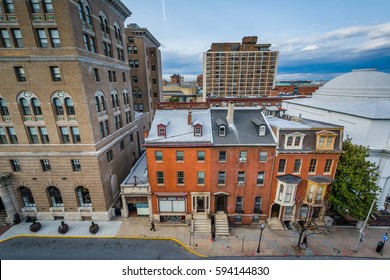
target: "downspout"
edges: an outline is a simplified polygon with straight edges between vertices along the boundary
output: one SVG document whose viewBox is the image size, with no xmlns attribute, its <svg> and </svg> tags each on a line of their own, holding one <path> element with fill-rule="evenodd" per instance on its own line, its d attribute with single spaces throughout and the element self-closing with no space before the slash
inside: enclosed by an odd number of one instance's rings
<svg viewBox="0 0 390 280">
<path fill-rule="evenodd" d="M 269 209 L 270 201 L 270 195 L 272 187 L 273 176 L 274 174 L 275 160 L 277 156 L 277 150 L 275 146 L 275 151 L 273 160 L 272 165 L 272 167 L 270 179 L 269 189 L 267 201 L 267 218 L 270 218 L 271 209 Z"/>
</svg>

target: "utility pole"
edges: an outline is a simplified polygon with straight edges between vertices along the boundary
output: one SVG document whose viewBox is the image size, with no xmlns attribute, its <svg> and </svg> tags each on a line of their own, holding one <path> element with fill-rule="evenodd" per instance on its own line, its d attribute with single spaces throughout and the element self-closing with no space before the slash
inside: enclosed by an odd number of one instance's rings
<svg viewBox="0 0 390 280">
<path fill-rule="evenodd" d="M 360 243 L 362 240 L 365 229 L 368 222 L 368 220 L 370 216 L 376 200 L 376 198 L 374 198 L 372 204 L 368 213 L 364 224 L 361 230 L 360 229 L 360 234 L 354 249 L 353 252 L 357 253 L 358 247 Z"/>
</svg>

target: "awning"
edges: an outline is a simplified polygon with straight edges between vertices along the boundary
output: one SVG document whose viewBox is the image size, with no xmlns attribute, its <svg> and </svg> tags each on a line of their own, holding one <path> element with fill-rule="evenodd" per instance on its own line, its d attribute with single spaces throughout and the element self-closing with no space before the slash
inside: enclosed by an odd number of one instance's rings
<svg viewBox="0 0 390 280">
<path fill-rule="evenodd" d="M 189 194 L 185 192 L 158 192 L 153 194 L 156 194 L 154 195 L 161 196 L 185 196 Z"/>
</svg>

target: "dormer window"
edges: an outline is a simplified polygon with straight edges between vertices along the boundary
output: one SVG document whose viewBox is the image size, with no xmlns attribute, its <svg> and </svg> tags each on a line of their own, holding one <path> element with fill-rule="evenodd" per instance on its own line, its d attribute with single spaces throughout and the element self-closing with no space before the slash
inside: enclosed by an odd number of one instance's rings
<svg viewBox="0 0 390 280">
<path fill-rule="evenodd" d="M 333 150 L 334 148 L 334 144 L 337 134 L 333 132 L 329 131 L 318 131 L 317 134 L 316 149 L 319 150 Z"/>
<path fill-rule="evenodd" d="M 201 137 L 202 135 L 202 130 L 203 126 L 201 122 L 194 122 L 194 136 L 197 137 Z"/>
<path fill-rule="evenodd" d="M 259 128 L 259 136 L 265 136 L 266 128 L 266 126 L 264 125 L 260 125 Z"/>
<path fill-rule="evenodd" d="M 284 148 L 287 149 L 302 149 L 303 140 L 305 136 L 304 134 L 297 132 L 289 134 L 287 134 L 285 136 L 285 143 Z"/>
<path fill-rule="evenodd" d="M 266 124 L 260 120 L 256 118 L 252 118 L 252 120 L 251 120 L 255 126 L 257 130 L 259 136 L 265 136 L 266 132 Z"/>
<path fill-rule="evenodd" d="M 221 125 L 218 130 L 219 137 L 220 136 L 225 136 L 226 134 L 226 126 L 222 125 Z"/>
<path fill-rule="evenodd" d="M 169 122 L 170 121 L 164 120 L 159 124 L 157 126 L 157 132 L 158 136 L 162 137 L 166 137 L 167 135 L 167 127 L 169 123 Z"/>
</svg>

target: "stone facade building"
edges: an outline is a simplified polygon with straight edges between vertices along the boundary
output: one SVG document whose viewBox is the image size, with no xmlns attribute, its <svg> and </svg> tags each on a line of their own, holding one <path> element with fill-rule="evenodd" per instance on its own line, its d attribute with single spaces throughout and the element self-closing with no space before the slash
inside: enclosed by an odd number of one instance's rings
<svg viewBox="0 0 390 280">
<path fill-rule="evenodd" d="M 16 213 L 41 219 L 89 220 L 108 220 L 118 212 L 119 185 L 129 172 L 132 162 L 139 158 L 145 133 L 149 126 L 149 114 L 134 114 L 132 92 L 127 56 L 124 20 L 132 14 L 120 0 L 78 1 L 46 1 L 1 1 L 0 6 L 0 72 L 3 78 L 0 93 L 0 172 L 0 195 L 9 223 Z"/>
</svg>

